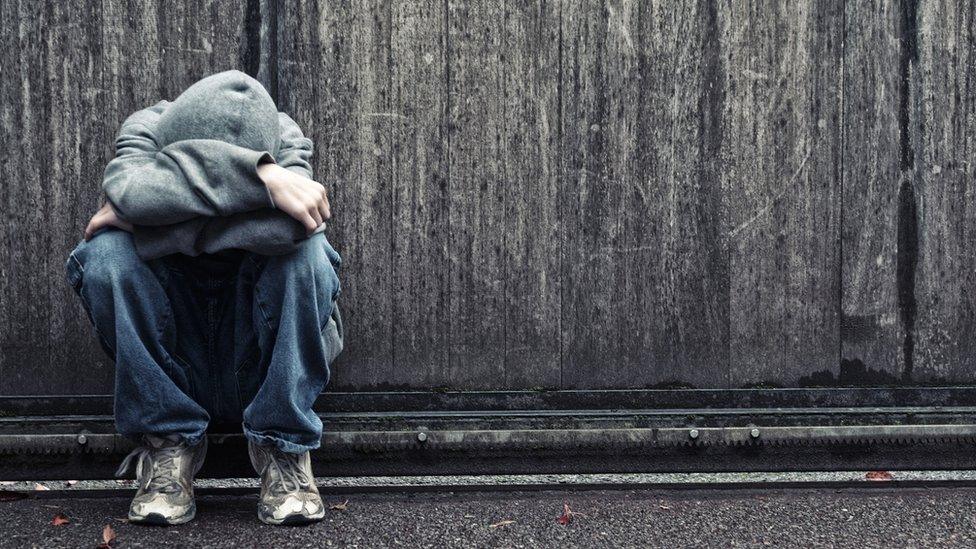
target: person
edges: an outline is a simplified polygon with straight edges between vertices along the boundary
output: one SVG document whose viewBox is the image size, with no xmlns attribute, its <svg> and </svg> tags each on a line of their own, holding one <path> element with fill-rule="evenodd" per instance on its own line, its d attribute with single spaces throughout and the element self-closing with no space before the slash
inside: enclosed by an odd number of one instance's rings
<svg viewBox="0 0 976 549">
<path fill-rule="evenodd" d="M 94 328 L 100 346 L 115 363 L 114 415 L 117 431 L 138 444 L 120 466 L 120 476 L 134 464 L 138 487 L 127 517 L 132 523 L 181 524 L 194 518 L 193 480 L 205 458 L 208 426 L 231 422 L 242 425 L 251 462 L 262 479 L 257 516 L 268 524 L 301 524 L 323 519 L 325 511 L 311 472 L 310 451 L 319 447 L 323 426 L 312 405 L 330 380 L 330 364 L 342 350 L 343 338 L 338 302 L 341 258 L 323 233 L 331 213 L 326 188 L 311 178 L 312 143 L 288 115 L 279 111 L 261 83 L 240 71 L 226 71 L 200 79 L 171 102 L 165 100 L 128 116 L 117 135 L 115 157 L 106 165 L 102 185 L 106 200 L 85 229 L 84 237 L 66 259 L 67 276 Z"/>
</svg>

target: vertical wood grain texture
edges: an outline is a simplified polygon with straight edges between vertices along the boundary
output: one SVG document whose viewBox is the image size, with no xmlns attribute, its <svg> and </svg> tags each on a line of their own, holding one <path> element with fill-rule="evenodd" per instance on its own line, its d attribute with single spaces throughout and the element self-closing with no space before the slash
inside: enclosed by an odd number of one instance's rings
<svg viewBox="0 0 976 549">
<path fill-rule="evenodd" d="M 563 386 L 572 388 L 653 386 L 657 384 L 726 387 L 728 382 L 728 306 L 726 241 L 717 166 L 720 66 L 714 14 L 679 8 L 667 3 L 584 3 L 563 5 L 562 116 L 562 185 L 560 199 L 563 233 Z"/>
<path fill-rule="evenodd" d="M 914 33 L 909 35 L 906 54 L 910 63 L 911 101 L 906 107 L 910 132 L 906 162 L 913 175 L 900 198 L 906 205 L 902 207 L 900 242 L 908 246 L 899 276 L 908 279 L 914 273 L 914 287 L 906 280 L 901 284 L 905 290 L 904 307 L 911 307 L 914 318 L 912 361 L 905 369 L 913 380 L 974 381 L 976 374 L 976 257 L 972 249 L 976 233 L 976 29 L 974 2 L 959 0 L 950 2 L 918 2 Z M 912 240 L 912 225 L 917 225 L 917 238 Z"/>
<path fill-rule="evenodd" d="M 114 153 L 114 134 L 120 122 L 134 110 L 175 95 L 198 78 L 213 72 L 239 66 L 244 15 L 241 3 L 228 1 L 183 3 L 161 10 L 156 2 L 112 1 L 67 4 L 59 2 L 3 2 L 3 123 L 5 127 L 3 177 L 4 240 L 0 243 L 1 283 L 0 292 L 0 394 L 67 394 L 111 392 L 113 367 L 96 343 L 85 313 L 65 280 L 64 264 L 70 250 L 76 245 L 88 220 L 98 207 L 100 182 L 105 163 Z"/>
<path fill-rule="evenodd" d="M 341 290 L 340 303 L 346 333 L 351 334 L 339 359 L 333 364 L 330 390 L 382 387 L 390 382 L 394 367 L 393 356 L 392 225 L 392 133 L 400 114 L 391 110 L 390 65 L 391 7 L 387 2 L 302 2 L 282 3 L 276 17 L 278 44 L 277 77 L 279 109 L 289 112 L 315 141 L 315 177 L 329 187 L 334 216 L 326 235 L 344 259 L 340 274 Z"/>
<path fill-rule="evenodd" d="M 729 64 L 726 103 L 725 133 L 722 150 L 725 194 L 730 217 L 731 373 L 734 387 L 760 384 L 791 385 L 813 372 L 834 372 L 838 369 L 839 334 L 839 306 L 841 52 L 843 33 L 842 3 L 777 3 L 744 1 L 732 2 L 726 16 L 724 39 Z"/>
<path fill-rule="evenodd" d="M 101 120 L 92 114 L 104 110 L 101 80 L 101 21 L 98 1 L 70 7 L 58 2 L 2 2 L 3 40 L 0 58 L 4 162 L 0 168 L 2 183 L 3 238 L 0 242 L 0 384 L 0 394 L 87 391 L 105 387 L 111 375 L 96 344 L 92 340 L 83 314 L 65 280 L 64 261 L 80 235 L 81 219 L 90 214 L 96 199 L 92 182 L 98 180 L 105 135 Z M 87 14 L 79 18 L 76 9 Z"/>
<path fill-rule="evenodd" d="M 842 223 L 842 308 L 841 335 L 843 344 L 841 369 L 837 377 L 829 375 L 817 381 L 846 384 L 889 383 L 899 378 L 903 367 L 902 342 L 904 338 L 899 315 L 897 276 L 899 190 L 905 175 L 902 170 L 899 109 L 906 89 L 900 68 L 904 43 L 904 22 L 898 2 L 879 1 L 846 3 L 843 90 L 844 122 L 843 126 Z"/>
<path fill-rule="evenodd" d="M 519 52 L 506 51 L 504 41 L 505 8 L 501 2 L 470 0 L 448 0 L 446 19 L 448 94 L 448 170 L 449 282 L 449 367 L 446 378 L 451 387 L 486 389 L 501 386 L 505 372 L 505 255 L 505 194 L 509 186 L 504 178 L 503 140 L 506 122 L 504 109 L 505 73 L 502 59 L 518 57 Z"/>
<path fill-rule="evenodd" d="M 98 203 L 100 178 L 119 122 L 138 108 L 175 95 L 202 76 L 234 67 L 259 75 L 316 143 L 316 175 L 331 188 L 336 216 L 327 234 L 344 257 L 342 302 L 348 337 L 346 350 L 335 366 L 331 390 L 700 387 L 855 385 L 901 382 L 969 382 L 976 379 L 976 328 L 973 191 L 976 133 L 976 46 L 973 1 L 782 2 L 734 0 L 720 2 L 451 0 L 340 2 L 85 0 L 79 5 L 9 0 L 0 4 L 0 167 L 4 238 L 0 243 L 0 394 L 110 393 L 112 366 L 97 346 L 83 310 L 64 280 L 64 261 Z"/>
<path fill-rule="evenodd" d="M 448 37 L 445 4 L 434 0 L 393 4 L 390 67 L 391 112 L 395 113 L 391 143 L 393 190 L 393 330 L 394 368 L 389 380 L 390 385 L 401 387 L 447 387 L 452 382 L 449 361 L 450 339 L 450 199 L 451 191 L 448 170 Z"/>
<path fill-rule="evenodd" d="M 729 369 L 730 315 L 728 212 L 723 197 L 721 151 L 725 122 L 723 113 L 729 91 L 723 86 L 728 71 L 720 40 L 723 22 L 718 5 L 706 1 L 673 8 L 676 43 L 670 140 L 670 172 L 666 189 L 666 209 L 661 221 L 651 218 L 640 221 L 644 227 L 665 226 L 659 286 L 664 297 L 663 310 L 650 313 L 668 318 L 657 344 L 671 344 L 671 362 L 655 366 L 658 382 L 684 384 L 702 388 L 722 388 L 732 383 Z M 646 114 L 640 119 L 649 129 L 637 135 L 649 135 L 658 122 Z M 640 255 L 634 255 L 628 269 L 641 270 Z M 644 340 L 646 345 L 648 331 L 661 330 L 661 325 L 646 325 Z M 636 145 L 643 156 L 647 139 L 639 137 Z M 636 169 L 647 177 L 646 166 L 642 161 Z M 645 81 L 656 77 L 653 73 L 642 77 Z"/>
<path fill-rule="evenodd" d="M 559 388 L 561 380 L 560 341 L 560 290 L 562 282 L 560 263 L 559 142 L 560 6 L 558 2 L 521 2 L 509 0 L 495 21 L 501 21 L 502 51 L 498 56 L 501 67 L 502 136 L 501 156 L 505 226 L 501 235 L 494 236 L 502 247 L 504 298 L 502 315 L 496 321 L 504 326 L 504 379 L 495 380 L 496 387 Z"/>
<path fill-rule="evenodd" d="M 637 289 L 644 286 L 643 272 L 626 272 L 620 259 L 626 254 L 656 247 L 653 233 L 646 244 L 641 235 L 621 235 L 622 217 L 630 214 L 642 219 L 642 212 L 630 212 L 624 207 L 629 198 L 643 190 L 639 176 L 631 171 L 631 160 L 636 146 L 637 70 L 638 48 L 645 44 L 633 41 L 639 13 L 633 4 L 626 10 L 611 10 L 611 5 L 592 2 L 564 3 L 562 17 L 563 53 L 561 86 L 562 104 L 561 120 L 562 154 L 560 200 L 562 223 L 563 302 L 562 327 L 563 348 L 562 377 L 564 388 L 618 387 L 653 371 L 649 364 L 666 361 L 667 348 L 646 348 L 640 344 L 638 322 L 653 310 L 655 293 L 651 293 L 647 304 Z M 646 254 L 648 270 L 652 272 L 656 257 Z M 664 179 L 655 176 L 666 171 L 652 171 L 651 183 Z M 670 93 L 657 100 L 669 105 Z M 671 119 L 662 116 L 661 124 L 668 125 Z M 667 12 L 659 12 L 659 16 L 669 18 Z M 667 42 L 667 34 L 658 37 Z"/>
</svg>

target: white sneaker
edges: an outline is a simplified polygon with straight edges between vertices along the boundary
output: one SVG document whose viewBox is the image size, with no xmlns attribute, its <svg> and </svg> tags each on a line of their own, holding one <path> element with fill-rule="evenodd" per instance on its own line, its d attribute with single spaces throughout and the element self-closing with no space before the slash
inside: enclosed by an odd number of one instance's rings
<svg viewBox="0 0 976 549">
<path fill-rule="evenodd" d="M 297 525 L 306 524 L 322 520 L 325 514 L 325 508 L 315 484 L 311 469 L 310 455 L 307 451 L 301 454 L 286 453 L 273 446 L 261 445 L 248 441 L 249 455 L 255 469 L 261 477 L 261 488 L 258 509 L 258 517 L 263 523 L 275 525 Z"/>
<path fill-rule="evenodd" d="M 115 475 L 122 476 L 136 458 L 137 492 L 131 503 L 128 518 L 132 524 L 173 525 L 185 523 L 194 518 L 196 510 L 193 493 L 193 480 L 203 463 L 207 447 L 207 438 L 203 438 L 201 443 L 191 447 L 170 438 L 146 435 L 143 444 L 128 455 Z"/>
</svg>

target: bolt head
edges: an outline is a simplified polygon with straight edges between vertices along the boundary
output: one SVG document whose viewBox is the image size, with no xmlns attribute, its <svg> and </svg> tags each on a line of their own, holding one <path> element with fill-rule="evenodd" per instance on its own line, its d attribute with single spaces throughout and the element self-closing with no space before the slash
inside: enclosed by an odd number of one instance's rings
<svg viewBox="0 0 976 549">
<path fill-rule="evenodd" d="M 87 436 L 84 434 L 79 434 L 77 437 L 77 442 L 79 445 L 83 445 L 87 444 Z"/>
<path fill-rule="evenodd" d="M 426 433 L 425 432 L 421 432 L 417 434 L 417 440 L 420 442 L 425 442 L 428 438 Z"/>
<path fill-rule="evenodd" d="M 760 434 L 760 430 L 757 428 L 753 428 L 750 432 L 750 436 L 755 439 L 755 438 L 759 438 Z"/>
<path fill-rule="evenodd" d="M 692 439 L 696 439 L 700 436 L 699 430 L 695 429 L 691 429 L 689 432 L 689 437 Z"/>
</svg>

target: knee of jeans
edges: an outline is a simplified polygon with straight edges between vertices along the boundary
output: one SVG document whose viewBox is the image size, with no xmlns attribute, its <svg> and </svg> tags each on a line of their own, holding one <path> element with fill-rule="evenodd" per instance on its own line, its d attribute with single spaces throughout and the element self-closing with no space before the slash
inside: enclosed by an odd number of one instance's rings
<svg viewBox="0 0 976 549">
<path fill-rule="evenodd" d="M 79 245 L 72 255 L 82 266 L 86 286 L 98 288 L 108 288 L 130 279 L 138 273 L 137 267 L 142 263 L 137 254 L 131 234 L 123 230 L 111 229 L 97 234 L 90 240 Z"/>
<path fill-rule="evenodd" d="M 288 254 L 269 257 L 267 268 L 277 273 L 276 277 L 295 282 L 304 287 L 327 287 L 331 289 L 332 299 L 337 299 L 340 289 L 338 275 L 336 269 L 339 262 L 331 256 L 337 255 L 322 233 L 318 233 L 301 242 L 296 250 Z"/>
</svg>

